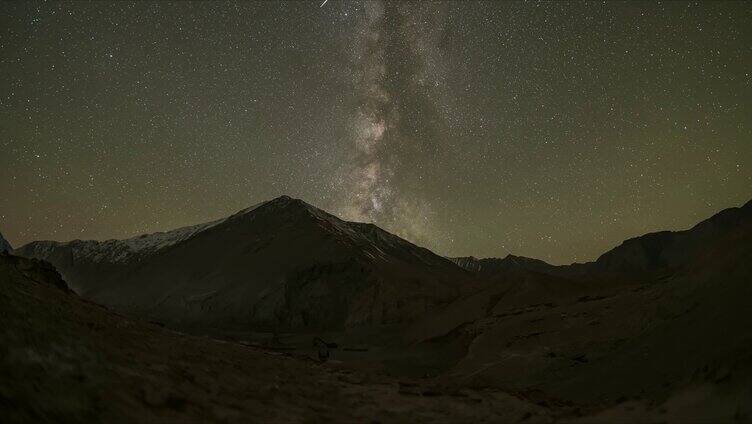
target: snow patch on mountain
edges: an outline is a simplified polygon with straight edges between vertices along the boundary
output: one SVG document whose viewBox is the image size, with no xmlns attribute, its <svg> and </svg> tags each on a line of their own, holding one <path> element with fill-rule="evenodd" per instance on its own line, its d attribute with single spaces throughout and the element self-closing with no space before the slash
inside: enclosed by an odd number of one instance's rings
<svg viewBox="0 0 752 424">
<path fill-rule="evenodd" d="M 66 246 L 70 248 L 73 260 L 87 259 L 93 262 L 120 263 L 145 255 L 151 254 L 179 243 L 192 237 L 200 232 L 217 225 L 226 219 L 222 219 L 207 223 L 184 227 L 165 232 L 158 232 L 150 234 L 145 234 L 122 240 L 109 239 L 104 241 L 86 240 L 75 240 L 63 243 L 52 241 L 42 241 L 34 243 L 26 247 L 31 249 L 34 256 L 42 256 L 60 246 Z"/>
<path fill-rule="evenodd" d="M 26 254 L 36 257 L 46 257 L 57 247 L 64 246 L 69 247 L 73 261 L 84 260 L 100 263 L 122 263 L 149 255 L 180 243 L 200 233 L 223 223 L 229 220 L 252 211 L 268 202 L 263 202 L 237 212 L 232 216 L 205 223 L 183 227 L 168 231 L 145 234 L 121 240 L 111 239 L 103 241 L 89 240 L 76 240 L 62 243 L 54 241 L 38 241 L 25 246 Z"/>
</svg>

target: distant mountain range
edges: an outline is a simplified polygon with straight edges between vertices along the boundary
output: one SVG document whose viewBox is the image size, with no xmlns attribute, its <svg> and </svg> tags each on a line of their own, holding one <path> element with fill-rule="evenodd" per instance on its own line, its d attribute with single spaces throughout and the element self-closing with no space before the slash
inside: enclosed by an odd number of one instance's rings
<svg viewBox="0 0 752 424">
<path fill-rule="evenodd" d="M 688 265 L 701 256 L 708 246 L 716 241 L 730 236 L 752 220 L 752 200 L 743 206 L 726 209 L 699 223 L 690 229 L 681 231 L 664 231 L 652 233 L 626 240 L 619 246 L 603 254 L 594 262 L 557 266 L 535 259 L 511 255 L 504 258 L 492 258 L 458 257 L 449 259 L 465 269 L 475 273 L 487 276 L 514 270 L 534 271 L 554 275 L 572 277 L 590 277 L 601 278 L 607 276 L 632 280 L 650 278 L 662 273 L 669 273 Z"/>
<path fill-rule="evenodd" d="M 488 275 L 515 269 L 520 269 L 548 271 L 555 267 L 541 260 L 513 255 L 511 254 L 502 259 L 498 258 L 484 258 L 480 259 L 472 256 L 448 258 L 453 262 L 465 269 L 472 272 Z"/>
</svg>

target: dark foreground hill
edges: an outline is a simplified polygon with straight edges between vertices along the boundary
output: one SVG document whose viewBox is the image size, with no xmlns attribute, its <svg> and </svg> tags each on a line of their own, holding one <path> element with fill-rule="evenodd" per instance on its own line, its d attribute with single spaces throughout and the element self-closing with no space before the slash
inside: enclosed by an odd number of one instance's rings
<svg viewBox="0 0 752 424">
<path fill-rule="evenodd" d="M 482 288 L 411 326 L 414 341 L 456 358 L 445 366 L 445 377 L 472 387 L 492 387 L 511 391 L 531 389 L 579 404 L 631 404 L 630 408 L 639 408 L 638 398 L 654 404 L 664 402 L 676 411 L 695 414 L 692 419 L 702 422 L 729 422 L 752 419 L 752 330 L 749 317 L 752 310 L 752 203 L 725 210 L 687 231 L 655 233 L 629 240 L 592 263 L 563 267 L 528 267 L 526 263 L 490 272 L 477 271 L 484 282 Z"/>
<path fill-rule="evenodd" d="M 546 422 L 551 420 L 548 409 L 503 392 L 463 390 L 445 392 L 432 381 L 397 380 L 339 370 L 305 359 L 231 343 L 180 334 L 156 325 L 127 318 L 80 298 L 66 288 L 65 283 L 49 264 L 0 253 L 0 423 L 176 422 L 429 422 L 443 421 L 464 422 Z"/>
<path fill-rule="evenodd" d="M 371 225 L 343 221 L 299 200 L 284 196 L 239 212 L 225 219 L 191 227 L 124 240 L 55 242 L 33 242 L 16 250 L 17 254 L 51 261 L 79 295 L 121 311 L 150 317 L 172 324 L 275 331 L 336 330 L 353 327 L 386 325 L 407 322 L 438 305 L 445 305 L 459 296 L 469 276 L 467 272 L 446 259 Z"/>
</svg>

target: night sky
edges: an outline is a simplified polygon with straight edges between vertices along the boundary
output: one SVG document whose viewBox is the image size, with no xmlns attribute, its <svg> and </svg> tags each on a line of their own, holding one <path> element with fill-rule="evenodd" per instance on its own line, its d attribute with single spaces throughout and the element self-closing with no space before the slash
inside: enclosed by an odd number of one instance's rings
<svg viewBox="0 0 752 424">
<path fill-rule="evenodd" d="M 0 231 L 15 246 L 38 239 L 60 240 L 121 238 L 212 220 L 285 193 L 348 219 L 369 221 L 444 255 L 505 256 L 508 252 L 560 263 L 591 260 L 624 239 L 657 230 L 686 228 L 722 209 L 741 204 L 752 198 L 752 6 L 748 3 L 651 3 L 373 2 L 322 0 L 284 3 L 25 3 L 0 3 Z"/>
</svg>

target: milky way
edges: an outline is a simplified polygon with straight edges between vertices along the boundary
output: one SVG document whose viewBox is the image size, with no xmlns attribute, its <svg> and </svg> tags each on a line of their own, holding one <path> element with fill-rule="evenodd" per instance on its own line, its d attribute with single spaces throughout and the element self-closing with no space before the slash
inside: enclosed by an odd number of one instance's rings
<svg viewBox="0 0 752 424">
<path fill-rule="evenodd" d="M 409 239 L 419 242 L 427 242 L 432 226 L 433 211 L 430 201 L 421 193 L 420 174 L 410 174 L 416 164 L 404 159 L 408 151 L 424 151 L 429 146 L 440 144 L 438 131 L 443 123 L 438 115 L 433 89 L 440 84 L 436 71 L 440 66 L 435 56 L 443 31 L 443 16 L 445 7 L 432 3 L 409 5 L 372 1 L 363 3 L 362 10 L 354 9 L 358 20 L 351 37 L 345 40 L 345 49 L 350 52 L 352 89 L 355 94 L 355 105 L 349 117 L 352 127 L 353 152 L 350 161 L 343 169 L 342 196 L 338 210 L 345 218 L 359 221 L 376 222 Z M 420 178 L 411 180 L 416 175 Z"/>
</svg>

